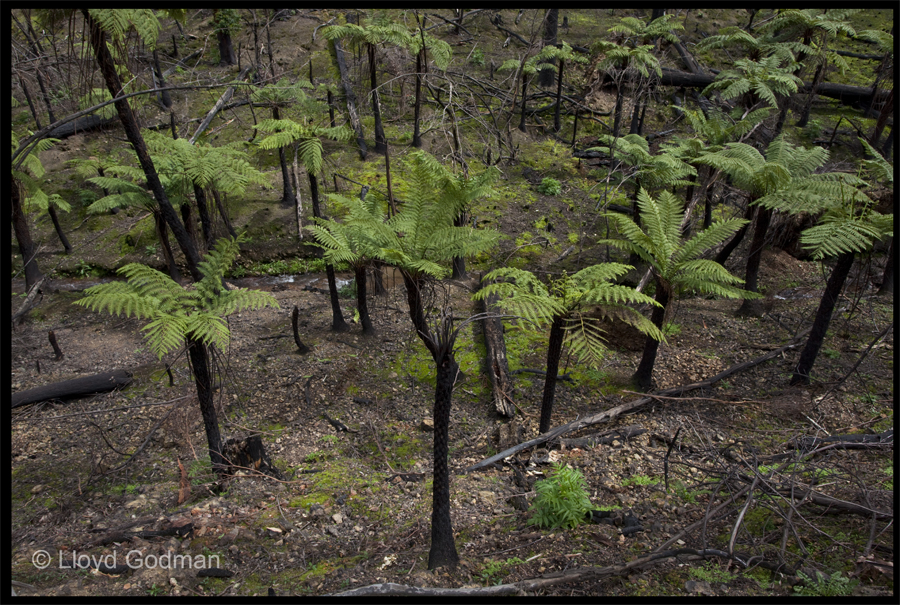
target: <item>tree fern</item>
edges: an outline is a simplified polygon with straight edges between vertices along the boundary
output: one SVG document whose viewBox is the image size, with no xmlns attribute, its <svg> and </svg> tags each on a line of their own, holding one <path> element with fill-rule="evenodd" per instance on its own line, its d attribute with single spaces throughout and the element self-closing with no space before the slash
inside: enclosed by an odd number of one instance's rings
<svg viewBox="0 0 900 605">
<path fill-rule="evenodd" d="M 729 273 L 716 262 L 697 258 L 711 247 L 725 240 L 748 221 L 741 219 L 715 222 L 686 241 L 682 241 L 679 226 L 683 217 L 683 202 L 665 190 L 655 200 L 643 188 L 638 196 L 644 227 L 640 227 L 630 217 L 616 213 L 603 214 L 625 239 L 602 239 L 597 243 L 610 245 L 636 254 L 650 265 L 656 280 L 656 306 L 651 317 L 652 323 L 661 330 L 665 321 L 667 309 L 674 298 L 683 293 L 700 293 L 732 298 L 757 298 L 758 294 L 734 287 L 744 282 Z M 646 341 L 643 355 L 634 378 L 640 388 L 649 388 L 658 348 L 659 339 L 649 335 Z"/>
<path fill-rule="evenodd" d="M 203 279 L 195 284 L 193 290 L 187 290 L 162 272 L 138 263 L 131 263 L 117 270 L 127 281 L 101 284 L 87 289 L 83 298 L 75 303 L 97 311 L 151 320 L 143 329 L 150 348 L 159 358 L 183 346 L 186 340 L 195 340 L 224 349 L 229 342 L 230 334 L 223 318 L 234 312 L 246 309 L 256 309 L 266 306 L 278 307 L 277 301 L 270 294 L 247 290 L 223 290 L 221 284 L 222 277 L 237 253 L 239 240 L 221 239 L 199 266 Z"/>
</svg>

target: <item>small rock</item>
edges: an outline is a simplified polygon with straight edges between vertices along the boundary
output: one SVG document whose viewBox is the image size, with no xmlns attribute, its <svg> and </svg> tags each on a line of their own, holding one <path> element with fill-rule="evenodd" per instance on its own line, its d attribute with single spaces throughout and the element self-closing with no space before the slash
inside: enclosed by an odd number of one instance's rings
<svg viewBox="0 0 900 605">
<path fill-rule="evenodd" d="M 41 484 L 37 484 L 31 489 L 31 493 L 33 494 L 37 494 L 41 492 L 45 487 L 45 486 Z"/>
<path fill-rule="evenodd" d="M 422 420 L 419 429 L 426 431 L 434 431 L 434 424 L 433 419 L 427 418 Z"/>
<path fill-rule="evenodd" d="M 337 524 L 341 524 L 342 523 L 344 519 L 342 514 L 340 513 L 336 513 L 331 516 L 331 517 L 333 521 Z"/>
<path fill-rule="evenodd" d="M 326 531 L 331 534 L 337 537 L 339 534 L 338 528 L 335 526 L 328 526 Z"/>
</svg>

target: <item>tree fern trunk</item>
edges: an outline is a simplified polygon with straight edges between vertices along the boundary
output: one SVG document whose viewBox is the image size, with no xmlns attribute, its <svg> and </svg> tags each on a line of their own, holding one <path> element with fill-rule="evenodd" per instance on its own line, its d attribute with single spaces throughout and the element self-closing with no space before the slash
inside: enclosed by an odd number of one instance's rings
<svg viewBox="0 0 900 605">
<path fill-rule="evenodd" d="M 855 253 L 849 251 L 839 256 L 826 285 L 806 344 L 801 354 L 790 383 L 791 385 L 810 384 L 810 373 L 825 338 L 832 315 L 841 291 L 854 261 Z"/>
<path fill-rule="evenodd" d="M 66 255 L 71 254 L 72 250 L 72 247 L 61 227 L 56 211 L 52 204 L 49 204 L 47 210 L 53 224 L 56 232 L 64 248 Z"/>
<path fill-rule="evenodd" d="M 891 242 L 889 248 L 881 285 L 877 293 L 880 296 L 893 294 L 894 286 L 894 273 L 893 269 L 894 259 L 894 238 L 891 238 Z"/>
<path fill-rule="evenodd" d="M 237 238 L 237 234 L 228 216 L 227 211 L 222 202 L 220 194 L 217 190 L 213 189 L 213 196 L 218 210 L 222 218 L 231 237 Z"/>
<path fill-rule="evenodd" d="M 565 332 L 563 328 L 564 321 L 563 317 L 555 317 L 551 326 L 547 354 L 547 363 L 540 418 L 539 432 L 544 433 L 550 429 L 551 416 L 555 395 L 555 389 L 557 381 L 558 369 Z"/>
<path fill-rule="evenodd" d="M 618 139 L 620 130 L 623 96 L 622 83 L 620 82 L 617 86 L 617 93 L 614 111 L 614 116 L 613 135 L 614 139 Z"/>
<path fill-rule="evenodd" d="M 431 524 L 431 543 L 428 562 L 429 569 L 447 566 L 453 569 L 458 563 L 459 559 L 454 540 L 450 512 L 450 477 L 448 460 L 449 452 L 449 430 L 452 390 L 458 366 L 452 355 L 452 341 L 441 347 L 441 353 L 436 361 L 436 387 L 433 414 L 434 427 L 433 446 L 433 498 Z"/>
<path fill-rule="evenodd" d="M 367 305 L 367 269 L 365 265 L 355 267 L 356 292 L 357 296 L 357 307 L 359 314 L 363 334 L 374 334 L 375 330 L 371 322 Z"/>
<path fill-rule="evenodd" d="M 437 359 L 438 353 L 433 337 L 424 317 L 424 309 L 421 296 L 421 288 L 424 284 L 424 280 L 420 277 L 412 274 L 405 270 L 401 270 L 401 274 L 403 278 L 407 293 L 407 300 L 409 311 L 413 324 L 416 329 L 418 337 L 422 340 L 434 359 Z"/>
<path fill-rule="evenodd" d="M 647 335 L 641 360 L 633 378 L 638 388 L 646 391 L 651 386 L 653 370 L 660 342 Z M 662 306 L 654 307 L 651 316 L 651 322 L 662 332 L 669 299 L 669 294 L 657 278 L 655 300 Z"/>
<path fill-rule="evenodd" d="M 282 207 L 296 207 L 296 199 L 290 177 L 290 172 L 288 167 L 286 151 L 284 147 L 280 147 L 278 151 L 280 165 L 281 169 L 283 185 L 283 193 L 281 201 Z M 272 111 L 273 119 L 277 120 L 281 119 L 279 108 L 273 106 Z"/>
<path fill-rule="evenodd" d="M 19 183 L 13 179 L 10 187 L 11 191 L 12 222 L 14 231 L 23 261 L 26 286 L 26 292 L 30 291 L 31 287 L 43 277 L 35 258 L 36 249 L 30 234 L 27 219 L 21 204 L 21 193 Z"/>
<path fill-rule="evenodd" d="M 194 185 L 194 191 L 197 204 L 203 238 L 205 244 L 206 250 L 210 250 L 213 246 L 213 240 L 211 224 L 205 190 L 198 185 Z"/>
<path fill-rule="evenodd" d="M 345 321 L 343 317 L 337 292 L 336 282 L 334 269 L 332 265 L 326 264 L 326 274 L 329 286 L 330 303 L 331 303 L 333 318 L 332 327 L 332 331 L 339 332 L 343 332 L 349 330 L 349 326 Z"/>
<path fill-rule="evenodd" d="M 154 219 L 157 235 L 160 242 L 161 249 L 170 277 L 177 283 L 181 283 L 181 276 L 174 260 L 174 256 L 168 241 L 168 232 L 166 223 L 158 212 L 154 212 Z"/>
<path fill-rule="evenodd" d="M 723 266 L 729 257 L 742 241 L 749 227 L 749 222 L 743 225 L 735 234 L 731 239 L 716 256 L 714 260 L 718 263 Z M 743 218 L 748 221 L 753 217 L 754 207 L 748 203 L 745 213 Z"/>
<path fill-rule="evenodd" d="M 772 214 L 772 210 L 760 206 L 757 212 L 757 216 L 754 226 L 754 235 L 751 245 L 746 268 L 744 290 L 750 292 L 758 292 L 758 278 L 762 252 L 766 242 L 766 237 Z M 758 317 L 762 315 L 762 302 L 758 299 L 745 299 L 736 313 L 740 316 L 749 316 Z"/>
<path fill-rule="evenodd" d="M 211 368 L 208 347 L 200 341 L 188 339 L 188 352 L 207 439 L 210 457 L 214 471 L 221 475 L 227 471 L 228 465 L 222 456 L 222 444 L 212 388 Z"/>
</svg>

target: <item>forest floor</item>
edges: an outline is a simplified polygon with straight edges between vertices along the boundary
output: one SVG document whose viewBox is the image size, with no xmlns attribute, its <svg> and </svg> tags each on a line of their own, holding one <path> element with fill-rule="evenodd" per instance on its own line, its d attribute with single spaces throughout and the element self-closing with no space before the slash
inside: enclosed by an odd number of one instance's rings
<svg viewBox="0 0 900 605">
<path fill-rule="evenodd" d="M 591 448 L 546 446 L 515 456 L 526 485 L 517 484 L 511 462 L 463 475 L 465 468 L 520 440 L 499 442 L 502 423 L 491 408 L 489 384 L 478 368 L 483 351 L 476 323 L 462 330 L 457 357 L 466 376 L 455 388 L 451 418 L 452 520 L 461 562 L 456 571 L 426 569 L 430 535 L 431 408 L 434 379 L 424 348 L 411 330 L 401 285 L 374 299 L 375 336 L 332 332 L 327 295 L 303 288 L 325 284 L 319 275 L 268 286 L 282 307 L 232 316 L 233 343 L 220 362 L 226 370 L 226 384 L 219 392 L 225 436 L 260 434 L 284 480 L 235 476 L 215 495 L 209 466 L 199 461 L 206 439 L 184 358 L 170 361 L 176 383 L 169 387 L 164 365 L 147 352 L 134 319 L 103 317 L 70 304 L 80 293 L 63 290 L 45 295 L 37 317 L 12 334 L 12 390 L 123 367 L 134 371 L 135 383 L 120 392 L 14 410 L 12 430 L 12 578 L 33 586 L 18 593 L 55 595 L 266 594 L 322 595 L 385 581 L 427 587 L 488 586 L 584 568 L 623 565 L 661 547 L 727 550 L 736 514 L 748 502 L 744 493 L 701 528 L 694 524 L 749 483 L 753 465 L 773 485 L 809 488 L 870 510 L 893 511 L 891 451 L 831 449 L 777 472 L 773 455 L 796 452 L 797 437 L 880 432 L 893 425 L 893 333 L 881 342 L 851 371 L 875 336 L 893 317 L 892 301 L 863 292 L 859 301 L 843 298 L 815 370 L 818 379 L 807 389 L 786 387 L 798 349 L 681 398 L 659 400 L 625 417 L 566 438 L 637 426 L 645 433 Z M 537 592 L 549 595 L 792 595 L 796 569 L 859 580 L 855 595 L 884 595 L 893 591 L 890 571 L 870 561 L 892 561 L 890 518 L 872 518 L 795 500 L 796 512 L 757 489 L 735 538 L 734 550 L 760 558 L 747 571 L 723 558 L 699 563 L 686 554 L 613 577 L 569 582 Z M 765 255 L 762 284 L 790 283 L 768 299 L 772 305 L 763 319 L 735 319 L 736 301 L 689 299 L 678 302 L 668 343 L 662 345 L 654 377 L 658 389 L 692 383 L 785 344 L 810 320 L 824 282 L 816 266 L 776 251 Z M 542 530 L 527 523 L 529 514 L 515 496 L 533 499 L 533 482 L 551 472 L 554 461 L 583 471 L 594 506 L 638 518 L 644 530 L 625 537 L 617 525 L 585 524 L 570 530 Z M 558 384 L 553 426 L 638 398 L 627 385 L 639 355 L 633 342 L 613 340 L 605 364 L 593 370 L 568 361 L 574 381 Z M 119 566 L 130 551 L 133 561 L 169 553 L 218 558 L 214 565 L 234 573 L 230 578 L 197 578 L 197 570 L 144 567 L 119 575 L 70 568 L 73 555 L 116 556 Z M 519 373 L 514 398 L 522 412 L 515 419 L 524 440 L 536 436 L 542 379 Z M 541 335 L 508 329 L 510 368 L 543 368 Z M 158 529 L 192 522 L 193 535 L 103 541 L 108 531 Z M 469 298 L 473 280 L 442 285 L 459 318 L 475 312 Z M 290 336 L 290 310 L 301 309 L 301 333 L 313 351 L 301 357 Z M 52 328 L 66 357 L 55 362 L 46 338 Z M 31 559 L 39 549 L 53 554 L 52 566 L 37 569 Z M 353 432 L 336 433 L 322 413 L 346 424 Z M 191 494 L 178 503 L 183 464 Z M 681 434 L 668 459 L 668 491 L 663 460 L 678 428 Z M 783 574 L 756 566 L 761 561 L 787 564 Z"/>
<path fill-rule="evenodd" d="M 533 373 L 515 374 L 516 419 L 502 421 L 492 408 L 478 323 L 463 328 L 456 353 L 465 378 L 454 389 L 450 431 L 451 513 L 460 564 L 455 570 L 427 570 L 430 530 L 434 369 L 409 320 L 402 284 L 369 301 L 377 334 L 333 333 L 324 276 L 301 271 L 311 251 L 297 241 L 292 209 L 278 206 L 279 191 L 258 187 L 224 201 L 237 229 L 250 235 L 229 282 L 273 292 L 281 307 L 232 315 L 232 344 L 218 360 L 224 379 L 217 393 L 225 438 L 259 434 L 283 480 L 246 474 L 218 486 L 211 471 L 195 391 L 184 356 L 157 360 L 142 340 L 139 321 L 102 315 L 72 304 L 85 288 L 129 261 L 164 268 L 148 213 L 84 216 L 89 190 L 64 162 L 104 155 L 123 146 L 114 130 L 70 137 L 42 154 L 49 191 L 60 191 L 77 209 L 61 217 L 75 253 L 65 257 L 46 216 L 33 220 L 40 267 L 50 278 L 37 305 L 11 333 L 11 391 L 116 369 L 131 370 L 135 381 L 123 390 L 64 403 L 55 401 L 11 411 L 11 572 L 18 594 L 64 596 L 229 595 L 326 595 L 387 581 L 418 587 L 484 587 L 544 577 L 547 585 L 527 593 L 548 596 L 786 596 L 791 594 L 882 596 L 893 595 L 893 450 L 828 448 L 805 457 L 798 438 L 882 432 L 894 425 L 894 333 L 872 343 L 894 319 L 893 298 L 873 296 L 883 260 L 858 261 L 807 388 L 787 387 L 804 339 L 778 357 L 679 398 L 658 399 L 626 416 L 564 436 L 569 439 L 634 427 L 637 435 L 588 448 L 552 442 L 485 469 L 464 473 L 466 467 L 536 435 L 543 380 Z M 480 268 L 513 264 L 535 270 L 574 270 L 604 259 L 597 208 L 605 168 L 573 160 L 567 143 L 533 136 L 539 128 L 529 121 L 530 135 L 512 131 L 518 161 L 502 164 L 497 193 L 472 216 L 507 235 L 494 257 L 474 261 Z M 764 253 L 759 285 L 766 292 L 766 314 L 760 319 L 736 318 L 738 302 L 687 297 L 676 304 L 654 371 L 654 390 L 694 383 L 783 346 L 810 325 L 827 276 L 822 267 L 773 248 Z M 610 332 L 610 351 L 596 368 L 565 357 L 551 425 L 558 426 L 638 398 L 630 385 L 643 342 L 627 332 Z M 528 524 L 535 482 L 553 473 L 553 463 L 567 464 L 583 472 L 593 506 L 612 512 L 612 522 L 549 530 Z M 283 73 L 305 73 L 311 57 L 320 80 L 331 64 L 324 42 L 301 45 L 330 14 L 276 23 L 272 31 Z M 386 126 L 399 176 L 409 140 L 412 86 L 395 77 L 385 95 Z M 384 190 L 383 160 L 374 154 L 361 163 L 353 150 L 326 141 L 326 193 L 335 172 Z M 507 326 L 509 368 L 543 370 L 547 336 Z M 567 41 L 588 45 L 613 22 L 606 9 L 573 15 Z M 436 284 L 433 301 L 449 301 L 458 319 L 473 314 L 472 279 Z M 747 19 L 742 10 L 693 12 L 685 41 Z M 172 94 L 180 121 L 204 116 L 221 92 Z M 484 18 L 469 25 L 498 66 L 512 50 Z M 425 149 L 442 156 L 450 149 L 440 112 L 432 109 Z M 157 557 L 189 554 L 197 567 L 222 567 L 231 577 L 198 577 L 197 568 L 166 568 Z M 114 562 L 136 566 L 122 575 L 73 567 L 73 560 Z M 293 306 L 301 310 L 301 336 L 313 351 L 299 355 L 290 332 Z M 233 71 L 206 57 L 195 73 L 224 80 Z M 833 125 L 837 109 L 817 100 L 811 124 Z M 647 131 L 668 130 L 671 111 L 650 108 Z M 127 532 L 162 530 L 188 523 L 191 534 L 135 537 Z M 257 157 L 274 182 L 281 182 L 274 151 Z M 538 194 L 542 176 L 562 182 L 559 196 Z M 741 276 L 747 243 L 732 255 L 727 268 Z M 220 119 L 216 137 L 247 140 L 244 128 L 225 129 Z M 740 216 L 739 204 L 724 195 L 716 213 Z M 609 111 L 616 96 L 606 89 L 596 97 L 597 110 Z M 698 558 L 689 549 L 728 552 L 731 542 L 735 556 Z M 19 309 L 25 282 L 13 279 L 11 306 Z M 56 361 L 46 337 L 53 330 L 65 356 Z M 484 135 L 471 126 L 464 143 L 474 149 Z M 590 123 L 578 127 L 585 146 L 595 145 Z M 323 414 L 343 422 L 352 431 L 336 433 Z M 670 554 L 622 569 L 657 549 Z M 348 196 L 358 194 L 358 185 L 334 179 Z M 356 300 L 343 299 L 345 317 L 352 318 Z M 643 530 L 621 531 L 632 516 Z M 578 571 L 608 567 L 601 575 Z M 145 123 L 168 122 L 159 114 Z"/>
</svg>

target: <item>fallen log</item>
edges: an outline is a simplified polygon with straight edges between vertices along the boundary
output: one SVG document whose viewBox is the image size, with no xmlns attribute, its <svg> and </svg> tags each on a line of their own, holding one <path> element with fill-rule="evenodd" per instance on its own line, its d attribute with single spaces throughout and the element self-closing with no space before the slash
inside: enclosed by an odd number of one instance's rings
<svg viewBox="0 0 900 605">
<path fill-rule="evenodd" d="M 816 90 L 817 95 L 835 99 L 846 105 L 852 105 L 863 106 L 868 101 L 872 94 L 872 87 L 853 86 L 826 82 L 821 82 Z M 704 88 L 710 85 L 715 79 L 715 75 L 695 74 L 663 68 L 659 81 L 659 85 L 689 88 Z M 808 94 L 811 88 L 811 83 L 805 83 L 798 88 L 797 94 Z M 877 102 L 887 98 L 888 91 L 879 91 Z"/>
<path fill-rule="evenodd" d="M 483 331 L 485 340 L 487 372 L 492 386 L 492 398 L 497 413 L 506 417 L 513 417 L 515 413 L 514 405 L 510 396 L 513 388 L 508 365 L 502 320 L 497 313 L 489 314 L 497 309 L 498 295 L 493 295 L 485 298 L 482 302 L 485 315 L 483 322 Z"/>
<path fill-rule="evenodd" d="M 95 115 L 89 115 L 59 126 L 48 133 L 47 137 L 59 139 L 63 139 L 79 133 L 100 129 L 118 122 L 118 115 L 110 118 L 105 118 Z"/>
<path fill-rule="evenodd" d="M 125 370 L 116 370 L 116 371 L 63 381 L 18 392 L 12 394 L 12 408 L 18 407 L 52 399 L 65 399 L 81 397 L 92 394 L 111 391 L 129 385 L 132 379 L 132 374 Z"/>
<path fill-rule="evenodd" d="M 567 424 L 556 427 L 531 440 L 519 444 L 481 461 L 461 471 L 466 473 L 486 467 L 526 449 L 548 442 L 564 434 L 592 425 L 613 420 L 624 413 L 638 408 L 654 400 L 654 394 L 628 402 L 591 416 L 576 420 Z M 788 344 L 755 359 L 737 364 L 706 380 L 699 382 L 660 391 L 655 395 L 682 395 L 686 392 L 711 386 L 715 383 L 733 374 L 758 365 L 779 355 L 784 351 L 799 346 L 801 340 L 812 328 L 808 328 L 795 336 Z"/>
<path fill-rule="evenodd" d="M 647 430 L 637 425 L 633 425 L 599 434 L 592 435 L 581 438 L 560 439 L 560 443 L 566 447 L 593 447 L 599 444 L 607 445 L 611 444 L 615 441 L 625 441 L 631 438 L 647 433 Z"/>
</svg>

